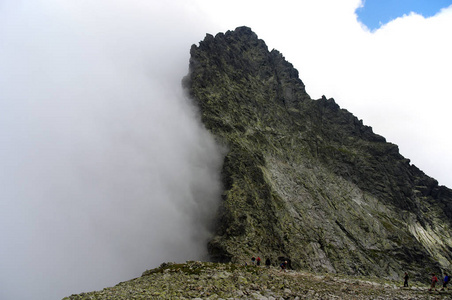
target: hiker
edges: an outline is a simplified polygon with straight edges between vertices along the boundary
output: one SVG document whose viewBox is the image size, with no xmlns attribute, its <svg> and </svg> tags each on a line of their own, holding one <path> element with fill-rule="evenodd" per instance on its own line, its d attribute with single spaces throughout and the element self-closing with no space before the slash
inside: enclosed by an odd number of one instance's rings
<svg viewBox="0 0 452 300">
<path fill-rule="evenodd" d="M 281 270 L 285 272 L 287 267 L 287 261 L 285 261 L 280 264 Z"/>
<path fill-rule="evenodd" d="M 260 266 L 261 260 L 261 259 L 258 255 L 256 262 L 257 262 L 257 266 Z"/>
<path fill-rule="evenodd" d="M 438 282 L 438 278 L 436 277 L 434 273 L 432 273 L 431 284 L 431 286 L 429 290 L 430 292 L 433 288 L 436 292 L 436 282 Z"/>
<path fill-rule="evenodd" d="M 254 256 L 251 258 L 252 264 L 253 266 L 255 264 L 255 260 L 256 260 Z"/>
<path fill-rule="evenodd" d="M 285 267 L 284 263 L 283 261 L 280 265 L 281 270 L 284 271 Z"/>
<path fill-rule="evenodd" d="M 404 287 L 408 287 L 408 281 L 409 277 L 407 273 L 408 272 L 405 272 L 404 279 Z"/>
<path fill-rule="evenodd" d="M 265 262 L 266 267 L 269 268 L 271 264 L 271 262 L 269 258 L 267 258 Z"/>
<path fill-rule="evenodd" d="M 441 290 L 443 290 L 447 289 L 447 284 L 449 283 L 450 279 L 450 278 L 446 272 L 445 275 L 445 276 L 443 280 L 443 286 Z"/>
</svg>

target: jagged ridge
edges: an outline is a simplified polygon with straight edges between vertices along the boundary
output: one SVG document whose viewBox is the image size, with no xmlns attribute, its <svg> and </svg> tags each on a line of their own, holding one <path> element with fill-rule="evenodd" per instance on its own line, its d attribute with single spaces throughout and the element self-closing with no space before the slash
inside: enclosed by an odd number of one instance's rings
<svg viewBox="0 0 452 300">
<path fill-rule="evenodd" d="M 290 259 L 292 267 L 323 271 L 397 278 L 407 270 L 419 277 L 427 271 L 440 271 L 450 267 L 452 244 L 449 231 L 452 217 L 452 191 L 426 175 L 398 152 L 397 146 L 388 142 L 346 110 L 340 108 L 333 99 L 312 100 L 307 93 L 296 69 L 276 50 L 269 51 L 265 43 L 249 27 L 240 27 L 235 30 L 213 36 L 208 34 L 204 40 L 191 48 L 190 71 L 183 83 L 200 109 L 203 123 L 229 150 L 224 161 L 223 171 L 224 191 L 215 234 L 209 244 L 209 251 L 215 261 L 243 261 L 254 255 L 268 257 L 275 261 L 281 258 Z"/>
</svg>

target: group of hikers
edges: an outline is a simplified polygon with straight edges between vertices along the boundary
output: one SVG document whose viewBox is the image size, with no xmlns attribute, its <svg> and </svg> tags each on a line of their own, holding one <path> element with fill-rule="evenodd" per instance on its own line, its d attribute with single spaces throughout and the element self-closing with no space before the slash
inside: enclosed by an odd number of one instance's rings
<svg viewBox="0 0 452 300">
<path fill-rule="evenodd" d="M 251 259 L 251 265 L 261 266 L 261 258 L 258 256 L 257 258 L 253 256 Z M 285 260 L 281 262 L 280 265 L 279 265 L 282 271 L 286 271 L 288 266 L 288 262 L 289 261 Z M 271 261 L 268 257 L 265 261 L 265 265 L 266 267 L 270 267 L 271 265 Z M 247 263 L 244 264 L 247 265 Z"/>
<path fill-rule="evenodd" d="M 260 266 L 261 264 L 261 258 L 259 256 L 256 258 L 253 256 L 251 259 L 251 264 L 254 265 Z M 270 267 L 271 263 L 270 259 L 268 257 L 265 262 L 265 265 L 268 267 Z"/>
<path fill-rule="evenodd" d="M 431 283 L 431 287 L 430 287 L 429 291 L 432 291 L 432 289 L 436 290 L 436 283 L 438 282 L 438 278 L 436 277 L 434 273 L 432 273 Z M 443 290 L 447 289 L 447 284 L 449 283 L 450 279 L 450 278 L 446 272 L 445 275 L 443 279 L 443 287 L 440 289 Z"/>
<path fill-rule="evenodd" d="M 429 291 L 435 290 L 436 292 L 436 285 L 439 281 L 435 273 L 432 273 L 431 282 L 430 288 Z M 448 288 L 447 287 L 447 286 L 451 279 L 451 277 L 446 273 L 444 273 L 443 284 L 441 289 L 442 291 Z M 404 287 L 408 287 L 408 281 L 409 277 L 407 272 L 405 272 L 404 277 Z"/>
<path fill-rule="evenodd" d="M 434 273 L 432 273 L 431 282 L 430 288 L 429 291 L 435 290 L 436 292 L 436 285 L 439 281 L 437 277 Z M 443 290 L 447 289 L 447 286 L 451 279 L 451 277 L 446 273 L 444 273 L 443 284 L 441 290 Z M 261 264 L 261 258 L 258 256 L 257 258 L 253 256 L 251 259 L 251 264 L 253 265 L 260 266 Z M 280 263 L 280 267 L 281 271 L 286 271 L 288 266 L 288 262 L 289 261 L 285 260 Z M 404 277 L 404 287 L 408 287 L 408 283 L 409 277 L 407 272 L 405 272 Z M 268 257 L 265 262 L 266 267 L 270 267 L 271 265 L 271 261 Z M 244 264 L 247 265 L 247 263 Z"/>
</svg>

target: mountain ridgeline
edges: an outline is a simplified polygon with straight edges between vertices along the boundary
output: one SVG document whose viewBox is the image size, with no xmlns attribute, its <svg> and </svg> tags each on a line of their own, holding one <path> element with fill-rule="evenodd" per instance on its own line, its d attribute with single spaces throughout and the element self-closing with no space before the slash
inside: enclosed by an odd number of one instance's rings
<svg viewBox="0 0 452 300">
<path fill-rule="evenodd" d="M 213 36 L 208 33 L 204 40 L 190 49 L 189 73 L 182 82 L 200 110 L 202 122 L 228 150 L 222 169 L 224 191 L 216 220 L 214 235 L 207 246 L 214 262 L 246 262 L 253 256 L 270 259 L 274 265 L 281 260 L 289 260 L 292 268 L 324 272 L 399 278 L 406 271 L 419 278 L 430 272 L 452 271 L 452 241 L 450 231 L 452 220 L 452 191 L 425 174 L 400 154 L 397 145 L 388 142 L 348 111 L 339 107 L 333 99 L 322 98 L 315 101 L 308 95 L 296 69 L 276 50 L 269 51 L 265 43 L 247 26 Z"/>
</svg>

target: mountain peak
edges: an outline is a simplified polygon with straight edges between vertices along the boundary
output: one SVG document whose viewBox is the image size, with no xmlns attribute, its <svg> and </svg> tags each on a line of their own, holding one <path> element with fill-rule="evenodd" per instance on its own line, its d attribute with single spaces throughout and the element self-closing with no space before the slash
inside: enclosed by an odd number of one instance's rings
<svg viewBox="0 0 452 300">
<path fill-rule="evenodd" d="M 451 267 L 452 241 L 449 234 L 440 228 L 450 228 L 452 211 L 452 192 L 425 174 L 399 153 L 398 146 L 388 142 L 351 113 L 341 108 L 332 98 L 310 99 L 296 69 L 276 50 L 269 51 L 265 43 L 248 27 L 239 27 L 235 30 L 208 36 L 198 45 L 191 48 L 190 71 L 184 81 L 186 88 L 199 107 L 204 124 L 229 151 L 225 158 L 222 173 L 225 188 L 217 220 L 215 233 L 208 246 L 213 260 L 239 262 L 253 255 L 269 257 L 273 260 L 288 259 L 294 268 L 302 268 L 316 271 L 398 278 L 407 270 L 422 277 L 426 270 L 439 272 Z"/>
</svg>

